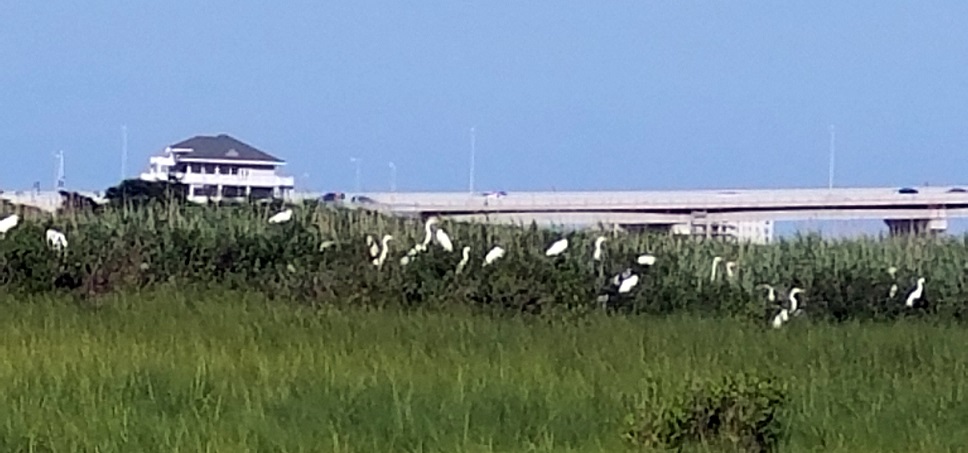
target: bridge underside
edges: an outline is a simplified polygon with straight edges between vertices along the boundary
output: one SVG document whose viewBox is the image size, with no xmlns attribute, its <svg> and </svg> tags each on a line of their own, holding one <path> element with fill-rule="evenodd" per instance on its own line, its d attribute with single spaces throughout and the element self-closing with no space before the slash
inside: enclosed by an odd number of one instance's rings
<svg viewBox="0 0 968 453">
<path fill-rule="evenodd" d="M 935 210 L 910 210 L 885 212 L 856 211 L 850 212 L 826 212 L 820 215 L 804 217 L 801 213 L 788 213 L 778 212 L 771 215 L 742 213 L 712 214 L 701 213 L 681 214 L 618 212 L 593 212 L 467 213 L 452 214 L 444 212 L 432 212 L 418 213 L 420 217 L 440 216 L 460 221 L 518 225 L 529 225 L 533 222 L 540 226 L 592 226 L 601 225 L 606 228 L 619 227 L 628 231 L 647 231 L 685 233 L 702 236 L 718 236 L 722 234 L 717 227 L 732 222 L 775 220 L 784 221 L 825 220 L 881 220 L 885 222 L 891 235 L 918 235 L 943 233 L 948 227 L 946 212 Z"/>
</svg>

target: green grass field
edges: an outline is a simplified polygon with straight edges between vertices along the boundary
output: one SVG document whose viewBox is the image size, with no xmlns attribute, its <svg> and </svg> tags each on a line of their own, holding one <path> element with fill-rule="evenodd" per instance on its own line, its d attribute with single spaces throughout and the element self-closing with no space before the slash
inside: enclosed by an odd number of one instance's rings
<svg viewBox="0 0 968 453">
<path fill-rule="evenodd" d="M 842 325 L 794 323 L 789 328 L 773 332 L 747 322 L 718 319 L 590 316 L 577 321 L 488 317 L 455 310 L 443 312 L 312 308 L 270 302 L 253 295 L 167 290 L 104 298 L 96 309 L 45 296 L 28 299 L 0 296 L 0 406 L 0 451 L 125 452 L 221 451 L 470 452 L 499 451 L 628 451 L 621 436 L 629 406 L 648 393 L 648 385 L 673 385 L 689 377 L 714 377 L 739 370 L 778 377 L 788 385 L 787 437 L 780 451 L 954 451 L 968 445 L 968 347 L 968 330 L 914 322 Z"/>
</svg>

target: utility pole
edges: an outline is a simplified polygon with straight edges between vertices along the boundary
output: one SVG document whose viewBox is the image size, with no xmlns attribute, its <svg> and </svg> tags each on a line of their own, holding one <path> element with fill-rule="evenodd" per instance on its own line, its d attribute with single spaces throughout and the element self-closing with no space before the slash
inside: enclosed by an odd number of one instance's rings
<svg viewBox="0 0 968 453">
<path fill-rule="evenodd" d="M 350 157 L 350 161 L 355 164 L 355 192 L 361 192 L 361 159 L 354 157 Z"/>
<path fill-rule="evenodd" d="M 835 165 L 835 127 L 832 123 L 829 127 L 830 136 L 829 155 L 828 182 L 828 190 L 833 188 Z"/>
<path fill-rule="evenodd" d="M 127 173 L 126 170 L 128 154 L 128 143 L 127 130 L 126 125 L 121 125 L 122 133 L 122 138 L 121 171 L 121 181 L 125 181 Z"/>
<path fill-rule="evenodd" d="M 396 192 L 396 167 L 393 161 L 389 162 L 390 174 L 390 191 L 392 192 Z"/>
<path fill-rule="evenodd" d="M 476 139 L 475 132 L 475 127 L 472 126 L 470 129 L 470 138 L 471 142 L 470 153 L 469 176 L 469 193 L 474 194 L 475 170 Z"/>
<path fill-rule="evenodd" d="M 62 190 L 65 186 L 65 173 L 64 158 L 64 154 L 63 149 L 56 154 L 57 162 L 55 181 L 55 188 L 58 190 Z"/>
</svg>

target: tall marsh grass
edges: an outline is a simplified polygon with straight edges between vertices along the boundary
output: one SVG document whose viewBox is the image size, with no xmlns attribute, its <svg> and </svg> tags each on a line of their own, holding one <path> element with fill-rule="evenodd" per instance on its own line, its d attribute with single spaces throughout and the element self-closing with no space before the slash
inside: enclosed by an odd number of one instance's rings
<svg viewBox="0 0 968 453">
<path fill-rule="evenodd" d="M 108 295 L 97 308 L 75 304 L 62 297 L 0 295 L 0 406 L 0 451 L 219 451 L 356 452 L 625 451 L 626 416 L 641 403 L 660 404 L 665 393 L 688 379 L 716 379 L 733 372 L 774 377 L 786 387 L 785 428 L 781 451 L 952 452 L 967 446 L 968 330 L 918 321 L 797 325 L 775 332 L 732 319 L 589 315 L 580 322 L 553 322 L 531 317 L 489 317 L 470 314 L 459 308 L 437 311 L 319 307 L 276 303 L 251 292 L 200 292 L 162 288 L 154 291 Z M 720 451 L 715 446 L 691 445 L 696 451 Z"/>
<path fill-rule="evenodd" d="M 599 308 L 595 298 L 607 288 L 609 278 L 630 266 L 639 253 L 657 255 L 656 266 L 636 271 L 642 274 L 641 284 L 629 295 L 611 300 L 607 308 L 627 312 L 716 314 L 763 320 L 773 311 L 756 285 L 768 282 L 783 290 L 796 286 L 807 290 L 801 297 L 809 318 L 815 320 L 892 319 L 904 316 L 925 316 L 947 320 L 964 318 L 968 287 L 968 238 L 867 238 L 833 241 L 805 235 L 769 245 L 738 244 L 650 235 L 607 233 L 604 262 L 592 261 L 592 244 L 597 233 L 568 233 L 571 245 L 562 259 L 548 259 L 542 252 L 561 235 L 549 230 L 441 222 L 459 250 L 449 254 L 434 246 L 404 268 L 397 261 L 425 235 L 421 221 L 389 217 L 361 210 L 353 211 L 312 204 L 296 208 L 293 222 L 269 225 L 266 220 L 279 206 L 183 206 L 158 204 L 136 209 L 109 209 L 96 214 L 67 214 L 52 220 L 30 220 L 0 239 L 0 288 L 30 293 L 61 292 L 84 298 L 167 283 L 221 285 L 238 289 L 255 290 L 280 299 L 329 304 L 424 306 L 463 304 L 511 311 L 586 310 Z M 367 234 L 377 238 L 391 234 L 389 261 L 380 270 L 371 265 L 364 239 Z M 66 232 L 70 245 L 66 254 L 52 253 L 41 238 L 48 225 Z M 904 298 L 921 275 L 928 281 L 918 310 L 904 309 Z M 711 265 L 714 255 L 738 263 L 736 277 L 727 278 L 723 267 L 712 280 Z M 497 244 L 507 249 L 507 256 L 491 267 L 481 268 L 484 253 Z M 455 271 L 463 245 L 472 247 L 468 271 L 458 275 Z M 887 297 L 893 284 L 901 289 L 894 298 Z M 326 241 L 335 241 L 336 247 L 320 250 Z M 899 269 L 894 277 L 886 271 L 893 266 Z"/>
</svg>

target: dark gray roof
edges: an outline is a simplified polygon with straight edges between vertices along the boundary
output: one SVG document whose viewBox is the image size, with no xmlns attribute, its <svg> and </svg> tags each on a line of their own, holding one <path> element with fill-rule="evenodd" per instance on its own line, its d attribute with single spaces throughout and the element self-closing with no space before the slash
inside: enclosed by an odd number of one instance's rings
<svg viewBox="0 0 968 453">
<path fill-rule="evenodd" d="M 266 161 L 282 163 L 284 161 L 225 134 L 221 134 L 217 136 L 196 136 L 170 146 L 173 148 L 190 148 L 194 151 L 185 155 L 186 158 L 198 158 L 256 161 Z"/>
</svg>

